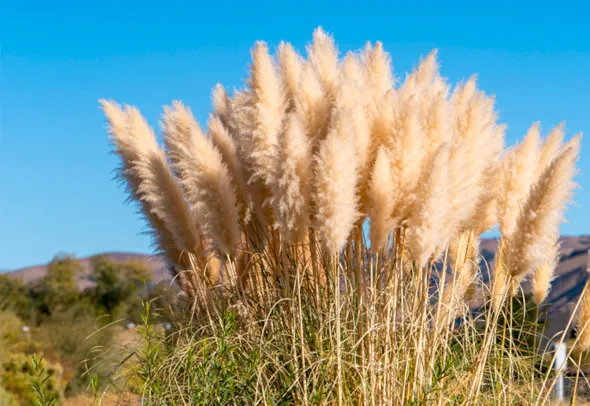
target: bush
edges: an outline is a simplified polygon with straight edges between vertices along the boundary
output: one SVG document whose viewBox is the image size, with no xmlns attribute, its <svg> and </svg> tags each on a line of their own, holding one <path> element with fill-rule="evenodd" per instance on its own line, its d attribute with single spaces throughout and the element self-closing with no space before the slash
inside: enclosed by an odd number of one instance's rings
<svg viewBox="0 0 590 406">
<path fill-rule="evenodd" d="M 24 283 L 17 279 L 13 279 L 9 276 L 4 274 L 0 274 L 0 310 L 5 310 L 13 311 L 18 316 L 23 319 L 25 319 L 30 316 L 31 308 L 31 302 L 28 296 L 28 290 Z"/>
<path fill-rule="evenodd" d="M 112 261 L 103 256 L 97 256 L 92 258 L 92 271 L 91 276 L 96 285 L 84 293 L 92 302 L 96 309 L 98 314 L 104 315 L 108 315 L 110 319 L 115 319 L 122 316 L 134 315 L 138 313 L 142 295 L 145 294 L 145 288 L 151 280 L 151 273 L 143 263 L 130 261 L 121 263 Z"/>
<path fill-rule="evenodd" d="M 14 344 L 20 340 L 22 336 L 22 328 L 24 324 L 21 319 L 12 312 L 4 311 L 0 311 L 0 347 L 5 347 Z"/>
<path fill-rule="evenodd" d="M 22 334 L 22 329 L 23 323 L 16 315 L 11 312 L 4 311 L 0 311 L 0 365 L 5 361 L 14 349 L 17 343 L 21 342 Z"/>
<path fill-rule="evenodd" d="M 30 357 L 22 353 L 9 354 L 7 361 L 2 364 L 2 368 L 0 374 L 0 379 L 4 388 L 17 400 L 19 405 L 24 406 L 37 406 L 37 395 L 32 388 L 32 384 L 31 377 L 35 376 L 36 372 Z M 44 359 L 41 364 L 47 374 L 48 378 L 44 383 L 44 389 L 48 397 L 58 400 L 63 399 L 65 384 L 63 380 L 63 371 L 61 365 L 57 363 L 52 363 Z"/>
<path fill-rule="evenodd" d="M 0 406 L 19 406 L 15 398 L 2 387 L 2 383 L 0 380 Z"/>
</svg>

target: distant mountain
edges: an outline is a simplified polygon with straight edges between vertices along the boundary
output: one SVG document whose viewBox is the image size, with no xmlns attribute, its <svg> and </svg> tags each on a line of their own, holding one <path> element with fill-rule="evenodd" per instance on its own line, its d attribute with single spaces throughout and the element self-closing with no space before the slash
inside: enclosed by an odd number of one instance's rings
<svg viewBox="0 0 590 406">
<path fill-rule="evenodd" d="M 588 255 L 590 248 L 590 235 L 575 237 L 566 235 L 560 239 L 561 245 L 561 259 L 556 272 L 556 276 L 552 283 L 552 287 L 545 304 L 549 305 L 549 322 L 545 331 L 546 336 L 550 337 L 566 328 L 568 322 L 588 278 L 588 264 L 590 259 Z M 482 256 L 491 264 L 497 250 L 498 240 L 490 239 L 482 241 L 481 247 Z M 530 282 L 526 281 L 523 286 L 525 292 L 531 292 Z M 571 325 L 569 331 L 575 326 Z"/>
<path fill-rule="evenodd" d="M 550 307 L 550 320 L 546 333 L 550 336 L 564 329 L 588 278 L 587 265 L 589 260 L 588 253 L 590 249 L 590 236 L 583 236 L 575 237 L 567 236 L 561 238 L 561 260 L 556 272 L 556 277 L 552 284 L 552 288 L 546 302 Z M 136 260 L 144 262 L 153 271 L 153 279 L 155 283 L 165 280 L 170 280 L 170 275 L 163 262 L 159 257 L 141 254 L 115 252 L 103 254 L 114 261 Z M 38 265 L 17 270 L 7 273 L 26 282 L 32 282 L 44 276 L 47 271 L 47 265 Z M 491 269 L 498 244 L 498 239 L 484 239 L 481 244 L 481 254 Z M 79 259 L 84 270 L 79 276 L 79 285 L 81 289 L 92 286 L 93 282 L 89 276 L 91 266 L 90 261 L 91 257 Z M 525 282 L 524 287 L 525 291 L 530 291 L 530 282 Z M 483 272 L 485 281 L 490 277 L 487 272 Z"/>
<path fill-rule="evenodd" d="M 148 268 L 152 270 L 153 276 L 153 282 L 157 283 L 163 280 L 171 279 L 170 275 L 164 263 L 159 257 L 142 254 L 138 254 L 118 252 L 111 252 L 102 254 L 114 262 L 137 261 L 143 262 Z M 47 272 L 47 265 L 37 265 L 16 270 L 8 273 L 12 277 L 20 279 L 26 283 L 33 282 L 43 277 Z M 85 289 L 93 285 L 93 281 L 90 277 L 91 267 L 91 260 L 93 256 L 78 258 L 83 270 L 78 276 L 78 283 L 81 290 Z"/>
</svg>

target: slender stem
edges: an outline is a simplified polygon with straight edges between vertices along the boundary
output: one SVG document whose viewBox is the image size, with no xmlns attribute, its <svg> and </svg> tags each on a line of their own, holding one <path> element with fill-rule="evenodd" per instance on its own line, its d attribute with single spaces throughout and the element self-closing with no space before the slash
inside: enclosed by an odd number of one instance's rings
<svg viewBox="0 0 590 406">
<path fill-rule="evenodd" d="M 332 259 L 334 271 L 335 303 L 336 330 L 337 374 L 338 396 L 338 404 L 343 405 L 343 393 L 342 370 L 342 360 L 341 337 L 340 303 L 340 268 L 338 262 L 338 256 L 336 255 Z"/>
<path fill-rule="evenodd" d="M 309 404 L 307 394 L 307 383 L 306 362 L 306 358 L 304 342 L 304 335 L 303 324 L 304 326 L 303 316 L 301 292 L 301 284 L 302 282 L 300 270 L 297 266 L 297 289 L 299 320 L 299 330 L 301 353 L 301 358 L 303 386 L 303 392 L 304 404 Z"/>
<path fill-rule="evenodd" d="M 540 304 L 536 304 L 536 308 L 533 335 L 533 359 L 537 358 L 539 351 L 537 348 L 537 336 L 539 333 L 538 325 L 538 321 L 540 316 Z M 536 372 L 535 374 L 535 369 L 533 369 L 533 373 L 531 379 L 531 401 L 535 400 L 534 399 L 534 394 L 535 390 L 534 384 Z M 541 344 L 540 339 L 539 341 L 539 347 Z"/>
<path fill-rule="evenodd" d="M 577 389 L 579 377 L 579 375 L 581 371 L 581 364 L 583 352 L 580 349 L 576 366 L 576 377 L 573 391 L 572 395 L 571 406 L 575 406 L 575 402 L 577 395 Z"/>
</svg>

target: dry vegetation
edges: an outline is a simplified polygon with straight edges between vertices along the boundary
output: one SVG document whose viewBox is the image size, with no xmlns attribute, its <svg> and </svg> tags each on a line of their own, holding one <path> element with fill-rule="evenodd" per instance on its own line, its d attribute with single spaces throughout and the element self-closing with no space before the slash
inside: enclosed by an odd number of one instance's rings
<svg viewBox="0 0 590 406">
<path fill-rule="evenodd" d="M 304 60 L 288 43 L 281 43 L 273 58 L 264 42 L 254 45 L 247 86 L 229 96 L 220 84 L 213 91 L 213 108 L 206 129 L 201 128 L 188 108 L 178 101 L 165 109 L 161 120 L 164 148 L 137 109 L 102 100 L 115 153 L 121 158 L 120 176 L 149 223 L 157 246 L 182 288 L 191 318 L 163 346 L 154 345 L 146 319 L 141 377 L 143 398 L 150 404 L 435 404 L 546 404 L 553 382 L 539 356 L 537 324 L 525 328 L 514 304 L 524 280 L 532 277 L 535 305 L 545 301 L 558 259 L 558 234 L 565 205 L 572 196 L 581 136 L 565 141 L 562 125 L 542 137 L 539 123 L 534 123 L 519 145 L 504 149 L 504 125 L 498 123 L 493 98 L 477 88 L 475 77 L 452 88 L 439 73 L 435 51 L 428 55 L 401 84 L 393 75 L 389 56 L 379 42 L 340 58 L 332 38 L 318 28 Z M 490 286 L 482 283 L 478 237 L 498 224 L 502 238 Z M 590 315 L 590 303 L 582 302 L 582 330 Z M 584 350 L 590 342 L 590 329 L 582 332 L 579 343 Z M 534 335 L 533 346 L 523 345 Z"/>
</svg>

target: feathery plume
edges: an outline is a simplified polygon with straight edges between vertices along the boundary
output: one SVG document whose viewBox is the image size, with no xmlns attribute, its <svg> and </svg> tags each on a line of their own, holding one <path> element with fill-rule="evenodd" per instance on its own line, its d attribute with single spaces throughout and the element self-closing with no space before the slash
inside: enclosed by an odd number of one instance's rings
<svg viewBox="0 0 590 406">
<path fill-rule="evenodd" d="M 215 244 L 221 255 L 226 256 L 232 253 L 240 238 L 239 225 L 239 215 L 235 193 L 227 166 L 223 162 L 221 154 L 206 135 L 202 132 L 189 109 L 179 102 L 175 102 L 173 108 L 166 111 L 163 118 L 164 132 L 167 145 L 178 154 L 175 164 L 187 197 L 193 206 L 198 216 L 202 228 L 205 233 Z M 190 122 L 188 128 L 181 124 Z M 188 144 L 184 144 L 185 139 L 189 140 Z"/>
<path fill-rule="evenodd" d="M 257 42 L 252 51 L 252 62 L 249 80 L 249 91 L 239 95 L 242 99 L 235 100 L 234 105 L 238 129 L 237 146 L 241 164 L 256 219 L 262 226 L 274 224 L 273 213 L 268 201 L 270 197 L 270 186 L 273 178 L 277 153 L 278 136 L 286 110 L 286 102 L 284 89 L 273 59 L 269 54 L 267 45 L 263 42 Z"/>
<path fill-rule="evenodd" d="M 446 227 L 450 230 L 455 231 L 457 226 L 461 229 L 469 229 L 469 221 L 475 214 L 476 207 L 483 197 L 486 186 L 486 172 L 492 170 L 502 151 L 504 130 L 502 126 L 496 126 L 496 114 L 494 110 L 494 101 L 481 92 L 474 92 L 462 111 L 461 116 L 456 118 L 456 129 L 452 153 L 451 165 L 452 193 L 451 210 L 452 214 L 449 218 L 454 220 L 454 224 Z"/>
<path fill-rule="evenodd" d="M 481 144 L 477 146 L 481 155 L 481 160 L 479 164 L 475 159 L 477 154 L 470 155 L 470 161 L 469 169 L 474 171 L 471 175 L 470 182 L 478 182 L 473 189 L 477 191 L 476 204 L 473 206 L 466 205 L 465 218 L 459 226 L 465 230 L 474 230 L 478 235 L 487 231 L 496 225 L 498 221 L 498 196 L 502 179 L 500 159 L 504 139 L 505 125 L 496 125 L 491 133 L 484 131 L 481 132 L 482 136 L 489 135 L 487 139 L 486 145 Z M 485 154 L 481 149 L 486 148 Z M 462 176 L 456 176 L 461 180 Z"/>
<path fill-rule="evenodd" d="M 254 128 L 250 134 L 240 140 L 240 146 L 243 151 L 244 158 L 249 164 L 251 170 L 250 183 L 254 182 L 260 179 L 268 185 L 273 165 L 276 159 L 277 137 L 280 130 L 285 110 L 285 101 L 284 94 L 280 79 L 277 74 L 274 62 L 269 54 L 266 44 L 258 41 L 252 52 L 252 63 L 250 81 L 251 94 L 254 112 Z"/>
<path fill-rule="evenodd" d="M 223 124 L 224 126 L 228 127 L 231 113 L 231 102 L 224 87 L 218 83 L 215 87 L 213 91 L 212 97 L 213 109 L 214 113 L 219 119 Z"/>
<path fill-rule="evenodd" d="M 287 101 L 287 111 L 290 111 L 295 108 L 297 91 L 303 66 L 303 62 L 301 57 L 293 48 L 291 44 L 283 42 L 279 44 L 277 55 L 280 70 L 285 88 Z"/>
<path fill-rule="evenodd" d="M 370 220 L 370 236 L 372 246 L 377 250 L 383 249 L 386 245 L 388 236 L 392 231 L 394 227 L 394 222 L 391 217 L 393 210 L 395 189 L 391 172 L 391 158 L 386 148 L 382 146 L 378 149 L 377 157 L 373 166 L 371 178 L 367 193 L 368 198 L 367 209 Z"/>
<path fill-rule="evenodd" d="M 239 148 L 240 140 L 247 138 L 254 129 L 255 125 L 255 113 L 251 95 L 248 90 L 235 90 L 229 101 L 230 108 L 229 113 L 229 119 L 226 127 L 230 136 L 234 141 L 237 153 L 240 153 Z M 244 166 L 243 170 L 246 174 L 248 168 Z M 242 163 L 243 159 L 238 155 L 239 159 Z"/>
<path fill-rule="evenodd" d="M 366 83 L 367 79 L 364 65 L 358 55 L 354 53 L 349 51 L 345 56 L 342 62 L 341 69 L 341 74 L 343 79 L 347 82 L 351 82 L 357 85 L 363 91 L 367 90 L 363 87 Z"/>
<path fill-rule="evenodd" d="M 453 134 L 450 105 L 444 93 L 440 92 L 433 96 L 430 104 L 422 102 L 427 105 L 426 111 L 423 116 L 423 126 L 428 146 L 428 155 L 432 155 L 442 143 L 447 143 L 451 145 Z"/>
<path fill-rule="evenodd" d="M 137 176 L 137 171 L 134 167 L 134 162 L 138 162 L 141 158 L 141 154 L 142 150 L 135 148 L 135 143 L 133 138 L 129 136 L 127 118 L 125 112 L 115 103 L 104 100 L 100 100 L 101 106 L 109 124 L 109 130 L 111 141 L 114 147 L 114 152 L 120 157 L 121 167 L 118 172 L 118 176 L 125 182 L 127 191 L 130 193 L 132 199 L 140 205 L 141 211 L 147 220 L 151 228 L 151 233 L 158 248 L 162 253 L 170 269 L 176 274 L 181 256 L 181 252 L 176 246 L 172 233 L 168 230 L 164 221 L 157 216 L 153 211 L 149 203 L 143 198 L 140 192 L 141 178 Z"/>
<path fill-rule="evenodd" d="M 308 58 L 311 64 L 328 94 L 334 97 L 338 83 L 338 51 L 335 46 L 333 38 L 329 35 L 320 27 L 314 31 L 312 44 L 307 47 Z"/>
<path fill-rule="evenodd" d="M 298 90 L 296 104 L 296 110 L 306 130 L 307 135 L 315 144 L 325 138 L 329 121 L 331 105 L 329 100 L 311 64 L 306 63 L 303 68 Z"/>
<path fill-rule="evenodd" d="M 490 296 L 492 308 L 498 310 L 505 300 L 509 289 L 513 289 L 513 284 L 511 276 L 509 272 L 501 259 L 502 258 L 496 258 L 492 281 L 492 284 L 490 292 Z"/>
<path fill-rule="evenodd" d="M 366 184 L 361 181 L 366 178 L 369 163 L 371 140 L 370 135 L 371 125 L 367 116 L 368 115 L 367 102 L 363 98 L 363 93 L 357 82 L 347 80 L 343 80 L 338 90 L 335 106 L 336 109 L 340 109 L 348 111 L 350 115 L 353 135 L 355 143 L 357 170 L 359 174 L 359 187 L 360 203 L 362 207 L 366 202 Z"/>
<path fill-rule="evenodd" d="M 152 228 L 156 243 L 169 263 L 176 270 L 189 268 L 190 259 L 185 254 L 190 253 L 201 255 L 202 249 L 197 226 L 181 190 L 168 166 L 163 152 L 158 145 L 153 132 L 136 108 L 127 106 L 124 112 L 116 103 L 101 100 L 101 105 L 109 123 L 109 129 L 115 152 L 121 159 L 120 177 L 125 180 L 132 198 L 141 205 L 141 209 Z"/>
<path fill-rule="evenodd" d="M 558 263 L 559 263 L 559 243 L 555 243 L 551 246 L 546 248 L 547 250 L 545 255 L 547 259 L 541 266 L 536 269 L 533 275 L 532 282 L 533 299 L 538 306 L 546 300 L 551 288 L 551 283 L 554 278 L 554 273 Z"/>
<path fill-rule="evenodd" d="M 478 267 L 479 257 L 479 238 L 470 231 L 461 233 L 450 245 L 449 253 L 454 273 L 452 282 L 446 284 L 443 290 L 442 303 L 446 313 L 447 319 L 447 324 L 451 322 L 459 312 L 462 304 L 469 292 L 475 280 Z"/>
<path fill-rule="evenodd" d="M 535 178 L 538 179 L 543 172 L 551 163 L 560 152 L 565 134 L 563 128 L 565 123 L 561 123 L 550 131 L 545 141 L 542 145 L 540 150 L 538 163 Z"/>
<path fill-rule="evenodd" d="M 376 102 L 388 91 L 392 89 L 395 81 L 392 73 L 391 58 L 389 54 L 383 50 L 383 46 L 381 42 L 377 42 L 374 48 L 368 43 L 363 54 L 363 61 L 366 71 L 366 77 L 369 85 L 371 86 L 372 92 L 376 98 Z"/>
<path fill-rule="evenodd" d="M 308 208 L 310 188 L 310 172 L 311 150 L 309 141 L 305 134 L 304 128 L 297 115 L 291 112 L 288 116 L 284 130 L 279 137 L 279 150 L 276 163 L 278 176 L 271 190 L 271 199 L 277 219 L 278 226 L 288 243 L 299 243 L 303 241 L 309 225 L 309 212 Z"/>
<path fill-rule="evenodd" d="M 401 134 L 392 134 L 394 127 L 399 125 L 399 119 L 402 112 L 398 112 L 398 106 L 400 106 L 398 94 L 393 89 L 384 94 L 380 103 L 374 104 L 371 108 L 369 120 L 370 134 L 370 150 L 369 157 L 375 159 L 378 148 L 382 145 L 386 145 L 390 148 L 393 147 L 392 138 Z"/>
<path fill-rule="evenodd" d="M 493 228 L 497 223 L 498 219 L 498 213 L 497 196 L 499 191 L 501 178 L 500 165 L 498 162 L 493 162 L 484 172 L 480 182 L 482 185 L 480 194 L 477 203 L 474 208 L 471 217 L 463 223 L 463 228 L 467 230 L 474 230 L 477 236 L 486 232 Z"/>
<path fill-rule="evenodd" d="M 417 84 L 426 84 L 432 82 L 435 78 L 438 72 L 439 67 L 437 59 L 437 55 L 438 51 L 435 49 L 428 54 L 419 65 L 419 66 L 415 73 L 416 79 Z"/>
<path fill-rule="evenodd" d="M 502 183 L 500 184 L 499 203 L 499 213 L 500 231 L 503 237 L 510 237 L 515 230 L 517 218 L 528 195 L 535 178 L 535 172 L 538 164 L 540 136 L 539 122 L 532 125 L 523 141 L 512 151 L 504 159 L 502 170 Z"/>
<path fill-rule="evenodd" d="M 397 199 L 393 217 L 403 219 L 410 215 L 409 211 L 416 197 L 416 186 L 419 182 L 425 150 L 425 145 L 419 115 L 419 108 L 415 98 L 410 98 L 400 105 L 392 125 L 390 135 L 384 144 L 392 153 L 392 169 L 393 175 L 396 179 L 396 187 L 399 196 L 404 196 L 404 199 Z"/>
<path fill-rule="evenodd" d="M 556 243 L 555 239 L 558 234 L 559 226 L 562 221 L 562 214 L 566 204 L 571 197 L 575 186 L 573 179 L 576 173 L 575 164 L 579 155 L 580 136 L 575 136 L 566 146 L 565 150 L 549 165 L 535 184 L 517 219 L 513 234 L 508 241 L 506 263 L 513 278 L 518 285 L 532 270 L 540 267 L 545 263 L 550 263 L 554 261 L 554 250 L 547 250 Z"/>
<path fill-rule="evenodd" d="M 406 98 L 414 96 L 419 97 L 430 87 L 431 87 L 435 79 L 438 75 L 438 63 L 436 57 L 437 51 L 433 50 L 427 57 L 421 60 L 417 68 L 415 68 L 411 74 L 406 78 L 406 80 L 399 90 Z"/>
<path fill-rule="evenodd" d="M 451 97 L 451 104 L 452 102 L 455 118 L 455 125 L 457 126 L 461 125 L 462 116 L 463 117 L 470 101 L 477 91 L 477 82 L 476 84 L 477 76 L 473 74 L 467 81 L 456 86 Z"/>
<path fill-rule="evenodd" d="M 190 141 L 191 134 L 190 130 L 191 122 L 190 117 L 186 115 L 182 115 L 177 117 L 174 125 L 177 129 L 177 137 L 175 143 L 170 143 L 166 137 L 164 141 L 166 152 L 171 164 L 171 168 L 176 177 L 180 179 L 181 175 L 178 171 L 178 164 L 182 157 L 182 149 L 189 147 L 191 140 Z M 160 123 L 161 128 L 165 128 L 167 124 L 166 121 L 167 116 L 174 114 L 173 109 L 167 106 L 164 106 L 164 113 L 162 116 L 162 120 Z"/>
<path fill-rule="evenodd" d="M 211 135 L 211 139 L 214 145 L 221 154 L 224 163 L 227 167 L 229 172 L 242 210 L 247 209 L 246 187 L 244 182 L 243 175 L 237 153 L 235 143 L 229 134 L 227 129 L 223 124 L 221 119 L 217 116 L 211 115 L 208 124 L 208 128 Z"/>
<path fill-rule="evenodd" d="M 421 178 L 417 199 L 408 222 L 410 228 L 408 233 L 407 242 L 408 247 L 419 267 L 424 266 L 430 258 L 437 254 L 435 251 L 444 232 L 443 220 L 447 215 L 448 211 L 449 187 L 449 148 L 448 144 L 442 144 L 432 158 Z"/>
<path fill-rule="evenodd" d="M 315 183 L 313 189 L 313 196 L 314 206 L 316 210 L 314 222 L 323 243 L 331 255 L 335 255 L 343 248 L 357 218 L 356 179 L 356 170 L 354 141 L 349 116 L 346 111 L 335 111 L 332 127 L 325 140 L 321 142 L 315 161 Z"/>
</svg>

